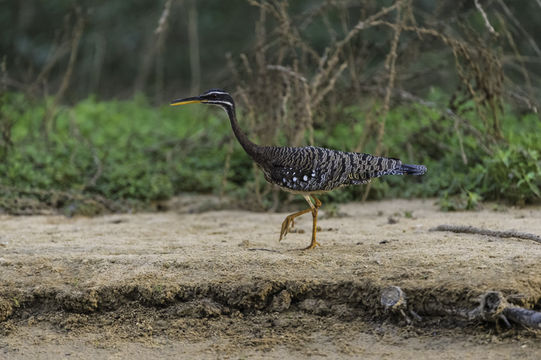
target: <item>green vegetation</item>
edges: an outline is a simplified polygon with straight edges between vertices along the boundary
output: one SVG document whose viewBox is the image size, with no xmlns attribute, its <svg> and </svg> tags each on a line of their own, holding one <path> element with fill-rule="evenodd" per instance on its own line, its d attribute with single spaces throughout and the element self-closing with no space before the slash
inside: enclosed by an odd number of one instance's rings
<svg viewBox="0 0 541 360">
<path fill-rule="evenodd" d="M 43 137 L 40 127 L 49 102 L 32 103 L 21 94 L 5 93 L 2 99 L 2 122 L 11 121 L 9 145 L 4 146 L 0 168 L 0 184 L 4 200 L 3 206 L 7 211 L 19 195 L 35 197 L 44 202 L 44 196 L 36 190 L 73 194 L 55 203 L 56 207 L 68 208 L 78 201 L 76 194 L 92 199 L 97 196 L 138 206 L 165 199 L 181 192 L 225 193 L 246 204 L 253 201 L 256 176 L 250 160 L 234 139 L 225 115 L 217 109 L 200 106 L 189 106 L 179 109 L 166 106 L 156 108 L 149 105 L 143 96 L 130 101 L 97 101 L 91 97 L 71 107 L 64 107 L 59 110 L 51 130 Z M 373 181 L 370 198 L 397 197 L 440 197 L 443 210 L 474 209 L 480 200 L 502 200 L 519 204 L 532 203 L 541 199 L 541 124 L 535 115 L 509 115 L 503 118 L 504 139 L 494 144 L 483 144 L 476 134 L 456 130 L 452 120 L 441 116 L 436 109 L 418 105 L 401 105 L 390 111 L 387 124 L 389 130 L 384 142 L 386 155 L 400 158 L 406 162 L 427 164 L 429 171 L 424 177 L 389 177 Z M 314 134 L 316 145 L 352 151 L 361 138 L 367 109 L 351 107 L 346 110 L 349 115 L 344 121 L 316 128 Z M 367 187 L 359 186 L 332 192 L 327 197 L 336 202 L 361 199 Z M 468 123 L 482 130 L 483 126 L 472 113 Z M 363 151 L 373 152 L 377 144 L 375 140 L 367 142 Z M 80 205 L 72 212 L 92 213 L 97 212 Z M 264 204 L 269 205 L 272 194 L 267 192 Z M 227 178 L 223 180 L 225 165 L 228 161 Z"/>
<path fill-rule="evenodd" d="M 463 120 L 467 125 L 454 126 L 455 119 L 442 116 L 437 107 L 429 107 L 416 104 L 399 106 L 390 111 L 387 123 L 388 131 L 384 141 L 387 156 L 398 157 L 405 162 L 426 164 L 428 172 L 422 179 L 413 177 L 388 177 L 373 182 L 371 196 L 377 198 L 386 197 L 441 197 L 440 203 L 442 210 L 468 210 L 475 209 L 481 200 L 495 200 L 522 205 L 541 201 L 541 122 L 536 114 L 518 115 L 508 111 L 508 115 L 502 118 L 503 139 L 490 143 L 480 135 L 489 131 L 474 112 L 465 112 L 466 116 Z M 353 149 L 363 132 L 362 121 L 354 122 L 349 125 L 341 124 L 331 129 L 319 130 L 316 143 L 336 148 Z M 356 187 L 335 195 L 329 195 L 336 200 L 359 199 L 364 191 L 363 187 Z M 373 152 L 377 145 L 374 139 L 362 151 Z M 354 119 L 360 119 L 363 115 L 358 107 L 351 110 Z M 436 104 L 440 96 L 436 91 L 431 96 Z M 324 131 L 331 131 L 327 136 Z"/>
<path fill-rule="evenodd" d="M 4 152 L 4 160 L 0 165 L 0 184 L 14 192 L 31 189 L 49 189 L 102 196 L 114 200 L 135 200 L 143 202 L 165 199 L 181 191 L 208 192 L 219 187 L 225 155 L 221 145 L 230 134 L 227 123 L 213 115 L 207 116 L 195 115 L 200 108 L 187 108 L 180 113 L 166 107 L 158 108 L 151 107 L 142 96 L 132 101 L 120 101 L 98 102 L 92 98 L 80 102 L 74 106 L 62 108 L 54 121 L 54 130 L 47 133 L 46 138 L 39 133 L 47 103 L 38 103 L 28 106 L 28 100 L 19 94 L 5 94 L 1 111 L 3 118 L 16 119 L 11 130 L 11 146 Z"/>
<path fill-rule="evenodd" d="M 351 187 L 326 195 L 333 202 L 390 197 L 438 197 L 443 210 L 475 209 L 482 201 L 495 200 L 524 205 L 541 200 L 541 132 L 538 111 L 541 91 L 538 36 L 541 24 L 536 18 L 539 3 L 479 2 L 386 0 L 358 2 L 314 0 L 149 1 L 138 0 L 136 4 L 28 1 L 11 3 L 1 17 L 0 43 L 5 50 L 0 60 L 0 208 L 14 213 L 34 213 L 53 208 L 68 213 L 92 214 L 161 205 L 161 201 L 181 192 L 215 193 L 237 199 L 238 205 L 259 210 L 274 210 L 297 198 L 268 185 L 237 143 L 222 112 L 199 105 L 174 109 L 164 106 L 173 96 L 194 94 L 211 87 L 227 88 L 235 96 L 241 122 L 252 139 L 261 144 L 298 146 L 311 145 L 397 157 L 408 163 L 425 164 L 430 171 L 423 177 L 386 177 L 366 186 Z"/>
</svg>

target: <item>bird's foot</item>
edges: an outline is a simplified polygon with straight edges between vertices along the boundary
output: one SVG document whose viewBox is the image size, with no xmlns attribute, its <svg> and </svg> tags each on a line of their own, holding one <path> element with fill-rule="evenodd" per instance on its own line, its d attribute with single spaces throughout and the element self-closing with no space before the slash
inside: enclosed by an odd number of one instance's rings
<svg viewBox="0 0 541 360">
<path fill-rule="evenodd" d="M 294 219 L 297 217 L 312 211 L 312 210 L 313 209 L 310 208 L 303 210 L 287 216 L 283 221 L 279 241 L 281 241 L 294 226 Z"/>
<path fill-rule="evenodd" d="M 302 250 L 310 250 L 316 247 L 316 246 L 320 246 L 320 245 L 317 241 L 313 240 L 311 244 L 307 247 Z"/>
<path fill-rule="evenodd" d="M 293 217 L 290 215 L 285 218 L 282 224 L 280 236 L 279 241 L 281 241 L 294 226 L 294 217 Z"/>
</svg>

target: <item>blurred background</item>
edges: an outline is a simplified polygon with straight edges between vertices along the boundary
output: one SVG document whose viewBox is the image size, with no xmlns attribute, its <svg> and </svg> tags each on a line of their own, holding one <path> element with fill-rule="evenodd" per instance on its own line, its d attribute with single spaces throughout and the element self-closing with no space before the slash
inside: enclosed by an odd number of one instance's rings
<svg viewBox="0 0 541 360">
<path fill-rule="evenodd" d="M 387 177 L 366 186 L 352 187 L 330 193 L 325 200 L 335 203 L 391 197 L 436 197 L 442 210 L 475 210 L 483 200 L 523 205 L 541 200 L 541 124 L 539 113 L 541 62 L 541 2 L 500 0 L 383 0 L 379 1 L 315 0 L 192 0 L 74 1 L 2 0 L 0 18 L 0 211 L 17 214 L 40 213 L 55 210 L 71 215 L 166 207 L 167 200 L 184 193 L 211 194 L 222 200 L 212 206 L 245 208 L 262 211 L 282 210 L 297 198 L 268 185 L 234 138 L 224 112 L 204 106 L 167 107 L 171 99 L 196 95 L 210 88 L 224 88 L 234 96 L 241 125 L 256 143 L 297 146 L 312 145 L 397 157 L 408 163 L 426 164 L 430 171 L 422 178 Z"/>
</svg>

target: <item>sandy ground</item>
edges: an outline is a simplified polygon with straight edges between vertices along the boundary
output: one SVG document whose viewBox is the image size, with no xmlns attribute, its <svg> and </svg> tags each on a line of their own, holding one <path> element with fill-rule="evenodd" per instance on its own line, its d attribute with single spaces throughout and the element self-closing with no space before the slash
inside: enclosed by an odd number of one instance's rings
<svg viewBox="0 0 541 360">
<path fill-rule="evenodd" d="M 321 211 L 319 247 L 311 251 L 299 251 L 310 242 L 311 216 L 306 214 L 280 244 L 277 239 L 284 215 L 235 211 L 185 212 L 186 208 L 160 213 L 120 214 L 91 218 L 54 216 L 15 217 L 0 215 L 0 359 L 113 358 L 299 358 L 434 359 L 541 359 L 541 333 L 516 326 L 509 330 L 500 322 L 472 321 L 452 315 L 476 307 L 479 296 L 489 290 L 501 291 L 509 301 L 526 308 L 541 309 L 541 243 L 525 240 L 428 231 L 440 224 L 470 225 L 495 230 L 516 230 L 541 235 L 541 208 L 510 208 L 488 205 L 479 212 L 439 213 L 432 200 L 392 201 L 340 205 L 340 216 L 331 217 Z M 402 287 L 408 298 L 408 308 L 420 317 L 387 314 L 380 304 L 380 292 L 390 285 Z"/>
</svg>

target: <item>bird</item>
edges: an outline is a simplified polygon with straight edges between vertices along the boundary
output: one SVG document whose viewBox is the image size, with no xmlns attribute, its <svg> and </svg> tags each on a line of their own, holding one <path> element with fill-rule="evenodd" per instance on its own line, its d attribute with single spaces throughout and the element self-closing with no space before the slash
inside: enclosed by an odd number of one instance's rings
<svg viewBox="0 0 541 360">
<path fill-rule="evenodd" d="M 283 239 L 293 227 L 295 219 L 304 214 L 311 212 L 313 218 L 311 243 L 304 249 L 308 250 L 320 245 L 316 240 L 318 211 L 322 204 L 316 195 L 322 194 L 341 187 L 369 183 L 371 179 L 387 175 L 424 175 L 428 169 L 423 165 L 411 165 L 402 163 L 399 159 L 383 157 L 364 153 L 348 152 L 313 146 L 298 147 L 276 146 L 261 146 L 250 141 L 237 122 L 235 103 L 231 95 L 226 91 L 219 89 L 211 89 L 198 96 L 184 98 L 173 100 L 169 105 L 176 106 L 197 103 L 216 105 L 221 107 L 228 115 L 233 132 L 241 146 L 262 171 L 267 182 L 277 185 L 280 189 L 291 193 L 302 195 L 308 204 L 308 208 L 294 213 L 287 216 L 282 223 L 279 241 Z"/>
</svg>

